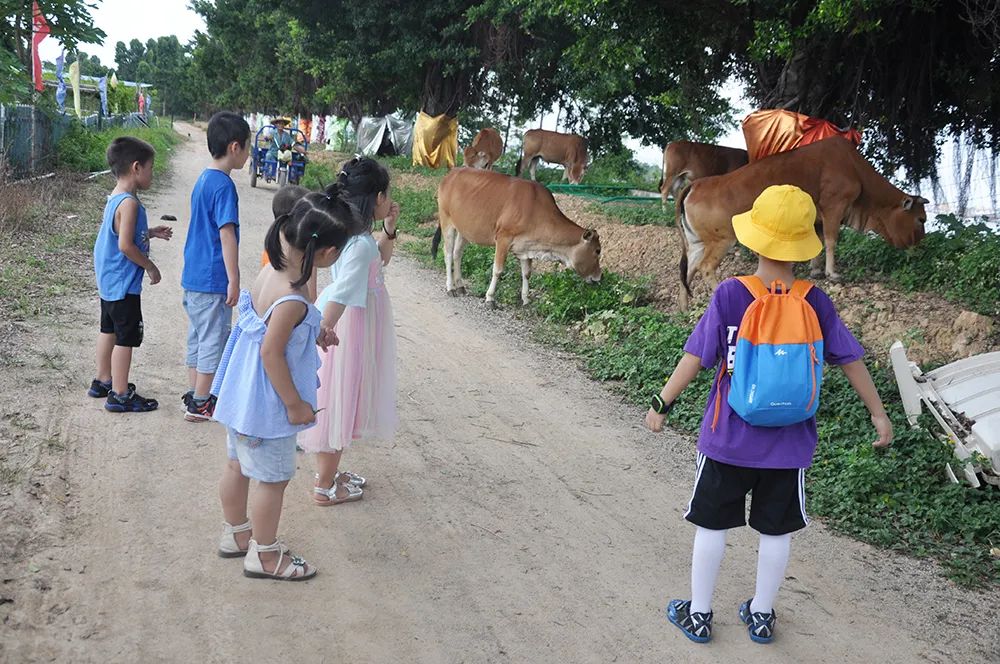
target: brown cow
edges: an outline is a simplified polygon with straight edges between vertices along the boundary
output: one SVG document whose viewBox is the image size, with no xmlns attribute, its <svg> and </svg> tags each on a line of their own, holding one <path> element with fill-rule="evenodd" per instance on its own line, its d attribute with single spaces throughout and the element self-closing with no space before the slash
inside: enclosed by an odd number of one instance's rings
<svg viewBox="0 0 1000 664">
<path fill-rule="evenodd" d="M 470 167 L 491 170 L 496 162 L 503 155 L 503 142 L 499 133 L 491 128 L 484 128 L 479 131 L 469 146 L 464 149 L 464 165 Z"/>
<path fill-rule="evenodd" d="M 586 172 L 588 157 L 586 143 L 584 137 L 574 134 L 567 134 L 539 129 L 526 131 L 523 138 L 522 157 L 516 167 L 515 176 L 520 176 L 522 171 L 530 166 L 531 179 L 535 181 L 537 163 L 539 159 L 563 165 L 565 169 L 563 177 L 573 184 L 579 184 Z"/>
<path fill-rule="evenodd" d="M 438 188 L 439 226 L 432 242 L 432 256 L 436 254 L 443 235 L 445 245 L 446 289 L 450 296 L 466 292 L 461 270 L 462 254 L 467 243 L 496 247 L 492 279 L 484 300 L 488 306 L 495 306 L 495 295 L 499 278 L 503 272 L 508 252 L 512 252 L 520 261 L 522 278 L 521 299 L 525 305 L 528 301 L 528 284 L 533 259 L 548 259 L 557 261 L 571 268 L 589 282 L 599 281 L 601 276 L 600 260 L 601 246 L 597 231 L 580 227 L 565 216 L 558 208 L 550 191 L 540 184 L 490 171 L 456 167 L 444 177 Z"/>
<path fill-rule="evenodd" d="M 676 200 L 680 192 L 693 181 L 701 178 L 728 173 L 748 164 L 748 154 L 746 150 L 690 141 L 677 141 L 669 144 L 664 148 L 662 174 L 659 188 L 664 207 L 670 195 Z"/>
<path fill-rule="evenodd" d="M 716 268 L 736 239 L 732 224 L 732 216 L 750 210 L 755 199 L 766 187 L 779 184 L 794 184 L 810 194 L 815 202 L 825 244 L 825 275 L 832 280 L 840 279 L 835 269 L 835 249 L 841 223 L 861 232 L 876 231 L 895 247 L 910 247 L 924 237 L 925 209 L 926 199 L 904 193 L 875 171 L 848 140 L 832 137 L 815 143 L 757 161 L 728 174 L 695 180 L 678 198 L 678 226 L 682 247 L 680 274 L 683 287 L 680 299 L 681 306 L 687 308 L 691 280 L 697 270 L 713 287 L 717 285 Z M 822 276 L 822 255 L 812 261 L 813 277 Z"/>
</svg>

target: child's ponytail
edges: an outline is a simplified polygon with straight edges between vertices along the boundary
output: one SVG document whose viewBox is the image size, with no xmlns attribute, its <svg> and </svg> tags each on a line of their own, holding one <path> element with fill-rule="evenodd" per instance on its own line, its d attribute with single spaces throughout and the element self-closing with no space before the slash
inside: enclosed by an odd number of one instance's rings
<svg viewBox="0 0 1000 664">
<path fill-rule="evenodd" d="M 291 214 L 283 214 L 275 219 L 268 231 L 265 240 L 265 247 L 272 266 L 277 270 L 281 270 L 285 268 L 285 262 L 281 242 L 282 231 L 291 218 Z"/>
</svg>

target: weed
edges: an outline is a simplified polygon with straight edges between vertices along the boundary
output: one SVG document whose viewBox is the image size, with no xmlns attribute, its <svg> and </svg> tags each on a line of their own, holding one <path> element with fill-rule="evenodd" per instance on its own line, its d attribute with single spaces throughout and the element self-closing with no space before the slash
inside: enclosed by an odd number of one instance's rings
<svg viewBox="0 0 1000 664">
<path fill-rule="evenodd" d="M 75 123 L 57 145 L 58 164 L 65 169 L 82 172 L 95 172 L 107 169 L 106 152 L 108 146 L 114 138 L 127 135 L 141 139 L 151 144 L 156 151 L 157 157 L 154 162 L 154 173 L 158 176 L 164 175 L 174 146 L 180 141 L 180 137 L 171 127 L 141 128 L 114 128 L 96 132 Z"/>
</svg>

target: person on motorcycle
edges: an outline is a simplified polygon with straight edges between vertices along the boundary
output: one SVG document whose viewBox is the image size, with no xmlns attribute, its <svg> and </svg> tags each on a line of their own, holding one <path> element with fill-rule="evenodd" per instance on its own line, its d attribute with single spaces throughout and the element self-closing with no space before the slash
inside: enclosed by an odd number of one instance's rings
<svg viewBox="0 0 1000 664">
<path fill-rule="evenodd" d="M 271 140 L 266 159 L 269 161 L 278 161 L 284 163 L 291 163 L 293 151 L 305 155 L 305 147 L 297 143 L 288 129 L 291 124 L 291 120 L 287 117 L 277 117 L 272 122 L 275 128 Z"/>
</svg>

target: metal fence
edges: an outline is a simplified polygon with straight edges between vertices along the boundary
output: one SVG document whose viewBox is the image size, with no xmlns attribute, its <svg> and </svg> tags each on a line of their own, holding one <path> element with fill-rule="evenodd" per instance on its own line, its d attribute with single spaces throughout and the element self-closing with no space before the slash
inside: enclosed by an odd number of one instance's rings
<svg viewBox="0 0 1000 664">
<path fill-rule="evenodd" d="M 15 180 L 53 171 L 57 165 L 57 145 L 76 121 L 88 129 L 97 131 L 112 127 L 138 127 L 149 126 L 153 114 L 141 115 L 137 113 L 113 116 L 91 114 L 78 119 L 69 113 L 48 111 L 29 105 L 0 106 L 0 168 L 8 169 L 8 177 Z"/>
</svg>

